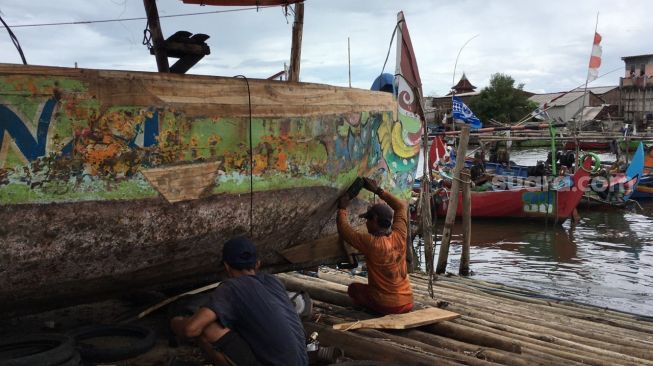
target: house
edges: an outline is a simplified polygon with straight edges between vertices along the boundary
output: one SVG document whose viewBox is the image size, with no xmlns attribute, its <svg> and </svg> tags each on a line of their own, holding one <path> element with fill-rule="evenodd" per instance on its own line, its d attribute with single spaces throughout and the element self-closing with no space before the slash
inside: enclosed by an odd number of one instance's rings
<svg viewBox="0 0 653 366">
<path fill-rule="evenodd" d="M 621 103 L 620 87 L 617 85 L 612 86 L 606 86 L 592 87 L 588 87 L 587 90 L 593 93 L 599 97 L 603 100 L 605 104 L 619 106 Z M 575 92 L 580 91 L 584 91 L 585 89 L 581 87 L 572 90 Z"/>
<path fill-rule="evenodd" d="M 579 114 L 583 106 L 590 107 L 600 106 L 606 104 L 604 100 L 589 89 L 586 94 L 583 90 L 577 91 L 539 94 L 532 95 L 529 100 L 537 103 L 540 109 L 547 109 L 547 113 L 552 119 L 565 121 L 570 121 Z"/>
<path fill-rule="evenodd" d="M 649 127 L 653 126 L 653 54 L 644 55 L 621 57 L 625 64 L 625 73 L 624 77 L 620 78 L 621 104 L 622 111 L 625 123 L 635 123 L 643 127 Z"/>
</svg>

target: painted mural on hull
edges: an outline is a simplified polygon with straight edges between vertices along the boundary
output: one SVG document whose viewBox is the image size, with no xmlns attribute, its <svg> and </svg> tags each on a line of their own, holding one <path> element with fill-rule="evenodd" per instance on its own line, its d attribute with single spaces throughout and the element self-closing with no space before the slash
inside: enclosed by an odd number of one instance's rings
<svg viewBox="0 0 653 366">
<path fill-rule="evenodd" d="M 84 79 L 27 75 L 0 75 L 0 204 L 13 204 L 144 199 L 165 195 L 148 173 L 157 169 L 196 164 L 210 176 L 210 180 L 198 183 L 207 185 L 197 189 L 197 198 L 215 194 L 250 192 L 250 173 L 254 191 L 316 186 L 342 187 L 359 175 L 372 176 L 401 195 L 409 194 L 417 161 L 419 138 L 408 138 L 421 132 L 419 121 L 406 118 L 396 121 L 394 111 L 366 112 L 287 117 L 252 117 L 251 122 L 252 143 L 249 142 L 250 120 L 246 117 L 230 117 L 226 115 L 187 115 L 183 109 L 156 105 L 105 105 Z"/>
</svg>

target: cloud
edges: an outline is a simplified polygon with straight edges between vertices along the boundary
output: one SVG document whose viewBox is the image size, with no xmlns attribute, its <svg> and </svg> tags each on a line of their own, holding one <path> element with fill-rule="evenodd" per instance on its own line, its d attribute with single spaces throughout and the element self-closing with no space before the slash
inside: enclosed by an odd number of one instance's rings
<svg viewBox="0 0 653 366">
<path fill-rule="evenodd" d="M 351 43 L 352 86 L 368 88 L 383 66 L 398 11 L 403 9 L 410 31 L 426 94 L 445 94 L 451 86 L 456 58 L 460 51 L 454 82 L 465 72 L 472 83 L 480 88 L 486 86 L 492 74 L 499 72 L 510 75 L 529 91 L 561 91 L 584 83 L 597 11 L 600 13 L 598 30 L 603 36 L 603 61 L 601 73 L 623 67 L 622 56 L 652 53 L 647 35 L 653 34 L 653 24 L 647 15 L 653 13 L 653 2 L 646 0 L 619 2 L 604 0 L 580 2 L 534 0 L 530 1 L 508 0 L 488 2 L 473 0 L 451 2 L 371 0 L 307 0 L 305 6 L 301 75 L 301 80 L 348 86 L 347 37 Z M 264 78 L 276 73 L 289 61 L 293 17 L 284 15 L 282 8 L 262 8 L 255 10 L 160 19 L 164 35 L 168 36 L 179 30 L 208 34 L 211 53 L 192 69 L 193 73 L 231 76 L 237 74 Z M 73 66 L 76 61 L 82 67 L 156 71 L 155 59 L 141 43 L 146 20 L 111 23 L 30 28 L 14 28 L 29 63 L 59 66 Z M 11 25 L 37 23 L 141 17 L 145 16 L 142 0 L 101 0 L 33 1 L 5 0 L 0 7 L 4 19 Z M 236 8 L 185 5 L 180 1 L 159 1 L 157 5 L 162 16 L 184 13 L 232 10 Z M 19 63 L 20 59 L 8 37 L 0 35 L 0 62 Z M 603 85 L 617 85 L 624 70 L 607 75 L 599 81 Z M 395 60 L 393 44 L 385 71 L 393 72 Z M 480 35 L 468 43 L 461 52 L 461 46 L 474 35 Z"/>
</svg>

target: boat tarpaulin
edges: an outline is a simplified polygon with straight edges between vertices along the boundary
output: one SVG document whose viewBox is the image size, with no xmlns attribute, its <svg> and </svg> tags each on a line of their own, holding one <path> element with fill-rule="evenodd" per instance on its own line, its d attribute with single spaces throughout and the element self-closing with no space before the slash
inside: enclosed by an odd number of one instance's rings
<svg viewBox="0 0 653 366">
<path fill-rule="evenodd" d="M 186 4 L 210 5 L 219 6 L 263 6 L 288 5 L 301 2 L 305 0 L 181 0 Z"/>
</svg>

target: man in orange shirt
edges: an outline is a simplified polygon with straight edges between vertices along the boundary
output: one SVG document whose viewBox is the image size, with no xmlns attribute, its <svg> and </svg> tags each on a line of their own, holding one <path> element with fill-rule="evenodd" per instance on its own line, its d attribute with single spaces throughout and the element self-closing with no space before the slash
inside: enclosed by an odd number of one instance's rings
<svg viewBox="0 0 653 366">
<path fill-rule="evenodd" d="M 366 225 L 368 233 L 358 233 L 350 225 L 348 221 L 347 207 L 350 201 L 350 197 L 347 193 L 338 200 L 337 225 L 338 231 L 341 238 L 365 255 L 368 272 L 368 285 L 357 283 L 350 284 L 348 288 L 348 294 L 356 304 L 383 314 L 396 314 L 410 312 L 413 307 L 413 298 L 407 270 L 406 256 L 407 234 L 407 205 L 396 197 L 380 188 L 373 180 L 364 178 L 364 188 L 378 195 L 388 205 L 380 203 L 369 207 L 367 212 L 359 217 L 367 219 Z"/>
</svg>

